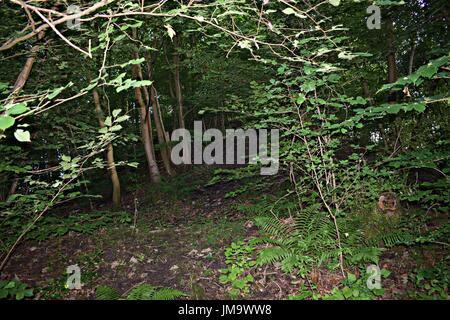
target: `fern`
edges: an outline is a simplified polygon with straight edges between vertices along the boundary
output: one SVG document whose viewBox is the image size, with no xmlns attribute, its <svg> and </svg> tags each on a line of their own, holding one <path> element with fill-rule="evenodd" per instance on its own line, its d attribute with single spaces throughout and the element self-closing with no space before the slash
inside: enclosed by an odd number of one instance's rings
<svg viewBox="0 0 450 320">
<path fill-rule="evenodd" d="M 182 292 L 175 289 L 167 288 L 161 288 L 161 289 L 155 292 L 151 300 L 173 300 L 184 296 L 186 295 Z"/>
<path fill-rule="evenodd" d="M 124 297 L 119 294 L 114 288 L 105 285 L 99 286 L 96 290 L 96 299 L 101 300 L 116 300 L 120 299 L 133 300 L 172 300 L 186 296 L 184 293 L 178 290 L 169 288 L 164 288 L 147 284 L 140 284 L 134 288 Z"/>
<path fill-rule="evenodd" d="M 339 256 L 339 251 L 336 244 L 336 231 L 334 225 L 327 214 L 319 211 L 317 211 L 317 207 L 311 207 L 302 211 L 293 219 L 287 223 L 275 217 L 266 217 L 257 219 L 256 223 L 266 235 L 263 239 L 272 246 L 261 250 L 257 262 L 260 265 L 277 262 L 280 262 L 282 270 L 289 272 L 296 268 L 304 271 L 312 268 L 315 263 L 319 264 L 326 260 L 332 259 Z"/>
<path fill-rule="evenodd" d="M 285 248 L 278 246 L 273 246 L 275 247 L 271 247 L 263 249 L 259 254 L 257 261 L 258 264 L 261 265 L 272 263 L 286 259 L 293 252 L 290 252 Z"/>
<path fill-rule="evenodd" d="M 377 245 L 382 244 L 386 247 L 391 247 L 399 245 L 410 245 L 414 243 L 415 242 L 415 238 L 411 233 L 403 231 L 394 231 L 386 234 L 382 234 L 373 238 L 368 241 L 369 244 Z"/>
<path fill-rule="evenodd" d="M 446 241 L 446 237 L 447 238 L 450 231 L 450 223 L 447 223 L 427 232 L 424 232 L 418 228 L 413 229 L 405 225 L 407 221 L 402 221 L 400 227 L 395 230 L 388 232 L 381 233 L 371 238 L 366 241 L 367 245 L 382 245 L 388 248 L 401 245 L 410 246 L 416 244 L 430 243 Z"/>
<path fill-rule="evenodd" d="M 126 298 L 128 300 L 153 300 L 152 298 L 158 288 L 154 286 L 147 284 L 141 284 L 130 291 Z"/>
<path fill-rule="evenodd" d="M 162 288 L 146 284 L 142 284 L 130 291 L 127 297 L 127 300 L 173 300 L 185 296 L 185 294 L 179 290 L 168 288 Z"/>
<path fill-rule="evenodd" d="M 281 223 L 279 219 L 275 217 L 259 217 L 255 219 L 255 221 L 256 225 L 260 227 L 263 231 L 272 236 L 280 238 L 284 235 L 290 231 L 288 226 Z"/>
<path fill-rule="evenodd" d="M 117 290 L 111 287 L 104 285 L 102 285 L 96 288 L 96 299 L 99 300 L 116 300 L 120 298 L 120 295 Z"/>
<path fill-rule="evenodd" d="M 364 236 L 358 223 L 347 218 L 338 219 L 341 243 L 341 248 L 337 244 L 337 234 L 335 226 L 328 214 L 319 210 L 319 206 L 312 206 L 303 210 L 287 223 L 275 217 L 264 217 L 256 220 L 256 225 L 260 227 L 264 233 L 262 240 L 271 246 L 260 251 L 257 261 L 259 265 L 279 262 L 283 271 L 290 272 L 296 268 L 303 273 L 326 262 L 337 261 L 341 253 L 348 258 L 349 263 L 365 261 L 378 261 L 381 250 L 372 246 L 368 246 L 364 241 Z"/>
</svg>

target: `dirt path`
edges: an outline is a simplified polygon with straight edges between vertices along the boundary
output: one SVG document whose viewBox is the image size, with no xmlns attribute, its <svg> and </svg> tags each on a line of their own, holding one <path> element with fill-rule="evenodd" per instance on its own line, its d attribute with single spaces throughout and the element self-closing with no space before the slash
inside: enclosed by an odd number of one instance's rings
<svg viewBox="0 0 450 320">
<path fill-rule="evenodd" d="M 142 189 L 128 195 L 124 206 L 128 213 L 129 222 L 119 222 L 96 229 L 92 234 L 71 232 L 63 236 L 40 241 L 28 241 L 21 244 L 10 260 L 1 277 L 5 279 L 17 278 L 35 289 L 35 299 L 95 299 L 95 289 L 101 285 L 108 285 L 125 294 L 141 283 L 177 289 L 186 293 L 189 299 L 229 299 L 228 288 L 219 282 L 220 269 L 225 268 L 224 251 L 232 242 L 250 238 L 258 234 L 245 213 L 236 209 L 236 205 L 252 207 L 248 199 L 227 197 L 228 193 L 240 185 L 235 182 L 221 183 L 210 187 L 201 181 L 190 180 L 190 184 L 185 181 L 179 185 L 162 185 L 163 192 L 147 192 Z M 305 280 L 284 274 L 276 264 L 252 269 L 254 279 L 248 299 L 285 299 L 290 295 L 295 295 Z M 402 297 L 407 290 L 413 289 L 410 274 L 417 266 L 417 252 L 405 248 L 397 248 L 384 254 L 379 265 L 392 271 L 392 276 L 385 281 L 386 291 L 384 298 Z M 324 268 L 316 270 L 316 288 L 322 293 L 330 292 L 343 279 L 338 275 Z M 68 290 L 65 286 L 67 277 L 66 268 L 76 263 L 81 269 L 82 290 Z M 435 255 L 430 254 L 429 260 L 431 265 Z M 139 206 L 135 217 L 135 203 Z M 136 217 L 136 228 L 132 225 Z M 183 189 L 189 185 L 188 191 Z"/>
<path fill-rule="evenodd" d="M 91 235 L 71 232 L 62 237 L 49 239 L 41 242 L 26 242 L 19 246 L 3 273 L 2 278 L 10 278 L 15 277 L 35 288 L 39 288 L 34 298 L 57 298 L 90 299 L 95 298 L 95 288 L 99 285 L 108 285 L 117 289 L 122 293 L 129 291 L 132 287 L 144 282 L 149 284 L 182 290 L 195 299 L 210 299 L 227 298 L 224 286 L 218 282 L 219 269 L 225 267 L 222 250 L 233 241 L 249 236 L 255 231 L 244 228 L 245 220 L 232 209 L 233 200 L 224 198 L 226 194 L 236 186 L 232 183 L 226 183 L 210 187 L 202 186 L 196 188 L 195 195 L 176 200 L 164 195 L 152 196 L 148 199 L 141 195 L 136 228 L 129 224 L 103 227 Z M 67 267 L 76 263 L 81 269 L 83 286 L 81 290 L 69 290 L 64 287 Z M 128 210 L 132 216 L 132 198 Z"/>
</svg>

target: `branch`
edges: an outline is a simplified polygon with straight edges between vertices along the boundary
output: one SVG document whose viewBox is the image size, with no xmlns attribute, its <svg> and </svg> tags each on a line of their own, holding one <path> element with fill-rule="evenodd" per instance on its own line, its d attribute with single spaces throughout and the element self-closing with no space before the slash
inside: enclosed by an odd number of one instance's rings
<svg viewBox="0 0 450 320">
<path fill-rule="evenodd" d="M 66 15 L 52 23 L 54 27 L 55 26 L 71 20 L 75 20 L 87 15 L 117 0 L 103 0 L 96 3 L 90 7 L 78 13 L 70 15 Z M 30 39 L 40 32 L 46 30 L 51 26 L 48 24 L 44 24 L 27 34 L 18 38 L 12 39 L 9 40 L 0 47 L 0 52 L 10 49 L 19 43 Z M 11 2 L 22 6 L 22 7 L 30 9 L 36 12 L 39 8 L 26 4 L 21 1 L 17 0 L 11 0 Z"/>
</svg>

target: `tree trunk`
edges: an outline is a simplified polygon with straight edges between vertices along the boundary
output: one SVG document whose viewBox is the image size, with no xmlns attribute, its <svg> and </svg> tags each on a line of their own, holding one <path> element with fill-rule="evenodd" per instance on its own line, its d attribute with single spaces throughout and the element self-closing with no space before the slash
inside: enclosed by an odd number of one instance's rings
<svg viewBox="0 0 450 320">
<path fill-rule="evenodd" d="M 411 51 L 408 68 L 408 75 L 411 75 L 413 71 L 414 63 L 415 54 L 416 48 L 416 43 L 414 38 L 412 38 L 411 43 Z"/>
<path fill-rule="evenodd" d="M 114 151 L 112 143 L 108 143 L 106 155 L 108 168 L 109 171 L 113 189 L 112 198 L 114 208 L 121 208 L 121 195 L 120 182 L 119 178 L 115 164 L 114 155 Z M 101 106 L 100 97 L 97 89 L 93 89 L 93 94 L 95 106 L 95 110 L 98 120 L 100 128 L 105 128 L 104 119 L 104 115 Z"/>
<path fill-rule="evenodd" d="M 13 103 L 16 98 L 22 90 L 28 80 L 38 53 L 40 49 L 40 45 L 35 45 L 30 49 L 30 54 L 27 58 L 25 64 L 17 78 L 13 88 L 13 92 L 10 99 L 5 104 Z M 14 177 L 8 193 L 4 199 L 7 199 L 16 192 L 19 184 L 19 177 Z M 45 32 L 41 31 L 37 36 L 38 41 L 45 37 Z"/>
<path fill-rule="evenodd" d="M 147 160 L 150 177 L 151 181 L 156 183 L 160 183 L 160 173 L 155 159 L 153 145 L 151 142 L 151 137 L 149 131 L 148 122 L 150 117 L 149 116 L 146 105 L 142 96 L 141 88 L 137 87 L 134 90 L 136 99 L 139 106 L 141 119 L 140 123 L 141 125 L 141 133 Z"/>
<path fill-rule="evenodd" d="M 387 59 L 388 67 L 388 83 L 393 83 L 397 81 L 398 77 L 397 67 L 396 62 L 396 55 L 395 34 L 394 25 L 391 17 L 389 17 L 387 26 L 388 28 L 388 55 Z M 398 113 L 395 117 L 395 121 L 393 124 L 393 133 L 394 133 L 392 141 L 395 141 L 393 148 L 392 155 L 397 151 L 397 140 L 399 145 L 398 150 L 401 150 L 402 143 L 400 137 L 400 133 L 402 125 L 402 120 Z M 388 96 L 388 102 L 392 104 L 397 101 L 397 92 L 391 92 Z"/>
<path fill-rule="evenodd" d="M 167 137 L 162 119 L 161 109 L 159 103 L 156 90 L 152 83 L 149 88 L 150 92 L 150 101 L 153 108 L 153 113 L 158 139 L 159 144 L 160 144 L 162 160 L 167 173 L 169 176 L 173 176 L 175 173 L 172 167 L 170 158 L 171 156 L 170 141 Z M 150 55 L 146 55 L 148 70 L 148 76 L 150 81 L 154 81 L 153 76 L 153 69 Z"/>
<path fill-rule="evenodd" d="M 142 87 L 141 94 L 143 91 L 145 102 L 146 110 L 146 114 L 145 121 L 148 128 L 148 133 L 149 131 L 151 149 L 153 154 L 153 158 L 155 158 L 156 159 L 153 142 L 153 136 L 151 118 L 149 114 L 148 106 L 150 105 L 150 100 L 149 93 L 146 87 Z M 142 72 L 140 65 L 135 65 L 134 64 L 133 69 L 135 76 L 138 80 L 144 80 Z M 136 50 L 133 54 L 133 58 L 135 59 L 139 59 L 139 55 L 136 48 Z"/>
<path fill-rule="evenodd" d="M 35 45 L 30 49 L 30 54 L 27 59 L 24 66 L 15 83 L 13 90 L 13 99 L 18 95 L 25 85 L 28 79 L 30 74 L 37 55 L 40 49 L 40 45 Z M 45 36 L 45 32 L 40 32 L 38 35 L 38 40 L 40 40 Z"/>
<path fill-rule="evenodd" d="M 159 169 L 157 165 L 153 142 L 151 120 L 148 109 L 149 101 L 149 97 L 148 93 L 145 88 L 137 87 L 134 90 L 136 100 L 139 106 L 141 119 L 140 123 L 142 140 L 147 159 L 149 172 L 151 181 L 155 183 L 159 183 L 161 179 Z M 133 65 L 133 69 L 134 77 L 138 80 L 143 80 L 142 69 L 141 71 L 140 65 Z M 138 50 L 136 46 L 133 54 L 134 60 L 139 58 Z M 132 28 L 132 35 L 135 40 L 137 37 L 137 32 L 136 28 Z M 145 101 L 142 95 L 142 91 L 144 91 Z"/>
<path fill-rule="evenodd" d="M 175 48 L 173 56 L 174 72 L 174 77 L 175 93 L 177 101 L 178 111 L 179 128 L 185 128 L 184 115 L 183 106 L 182 93 L 180 77 L 180 59 L 178 51 L 180 47 L 180 43 L 179 36 L 175 35 L 173 39 L 174 39 L 174 42 Z"/>
<path fill-rule="evenodd" d="M 397 71 L 396 60 L 396 56 L 395 39 L 393 22 L 391 18 L 389 18 L 388 21 L 388 54 L 387 58 L 388 68 L 388 80 L 387 78 L 388 83 L 393 83 L 397 81 L 398 76 Z"/>
</svg>

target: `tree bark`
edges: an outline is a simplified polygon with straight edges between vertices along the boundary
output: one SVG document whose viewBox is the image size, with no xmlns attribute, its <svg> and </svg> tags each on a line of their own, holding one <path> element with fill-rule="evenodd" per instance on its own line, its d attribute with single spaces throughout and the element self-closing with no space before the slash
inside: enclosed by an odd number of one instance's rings
<svg viewBox="0 0 450 320">
<path fill-rule="evenodd" d="M 108 168 L 110 175 L 113 191 L 112 195 L 113 207 L 116 208 L 121 208 L 121 193 L 120 182 L 119 178 L 115 164 L 114 155 L 114 151 L 112 143 L 108 143 L 106 154 Z M 97 89 L 93 89 L 93 94 L 95 106 L 95 110 L 98 120 L 100 128 L 104 128 L 105 126 L 104 119 L 104 115 L 101 107 L 100 96 Z"/>
<path fill-rule="evenodd" d="M 37 55 L 40 49 L 40 45 L 37 44 L 32 47 L 30 51 L 30 55 L 29 55 L 21 72 L 16 80 L 13 90 L 13 99 L 18 95 L 25 85 L 28 79 L 30 74 Z M 42 31 L 38 33 L 37 38 L 38 41 L 44 38 L 46 32 Z"/>
<path fill-rule="evenodd" d="M 392 83 L 396 82 L 398 78 L 398 74 L 396 62 L 396 54 L 395 33 L 393 21 L 390 16 L 387 23 L 388 31 L 388 55 L 387 59 L 388 67 L 388 83 Z M 401 149 L 402 142 L 400 138 L 400 133 L 402 125 L 402 120 L 400 116 L 396 114 L 395 118 L 395 122 L 393 124 L 393 133 L 394 133 L 392 141 L 395 141 L 393 148 L 392 154 L 396 153 L 397 144 L 397 140 L 399 145 L 398 150 L 402 150 Z M 388 102 L 392 104 L 397 101 L 397 92 L 391 92 L 388 96 Z"/>
<path fill-rule="evenodd" d="M 25 64 L 17 78 L 13 88 L 13 91 L 10 99 L 5 104 L 13 103 L 24 87 L 29 78 L 33 66 L 36 60 L 36 57 L 40 49 L 40 45 L 35 45 L 30 49 L 30 54 L 27 58 Z M 19 185 L 19 177 L 14 177 L 10 187 L 8 193 L 4 199 L 7 199 L 16 192 Z M 45 37 L 45 31 L 40 31 L 37 36 L 38 41 Z"/>
<path fill-rule="evenodd" d="M 141 122 L 140 120 L 141 128 L 141 134 L 148 165 L 149 172 L 151 181 L 156 183 L 160 183 L 160 173 L 155 159 L 154 152 L 148 125 L 149 118 L 146 105 L 142 96 L 141 88 L 137 87 L 134 89 L 135 93 L 136 100 L 139 106 L 140 112 Z"/>
<path fill-rule="evenodd" d="M 395 39 L 393 22 L 391 18 L 389 18 L 388 21 L 388 54 L 387 58 L 388 68 L 388 80 L 387 78 L 388 83 L 392 83 L 396 82 L 398 78 L 396 62 L 396 56 Z"/>
<path fill-rule="evenodd" d="M 139 105 L 140 115 L 141 120 L 140 123 L 142 140 L 148 164 L 149 173 L 151 181 L 155 183 L 159 183 L 161 179 L 160 173 L 159 169 L 157 165 L 153 142 L 151 120 L 148 108 L 149 102 L 149 96 L 147 91 L 146 93 L 146 88 L 136 87 L 134 90 L 137 103 Z M 133 69 L 134 77 L 138 80 L 143 80 L 142 69 L 141 71 L 140 65 L 133 65 Z M 134 60 L 139 58 L 138 50 L 136 46 L 133 54 Z M 135 40 L 137 37 L 137 32 L 136 28 L 132 28 L 132 36 Z M 142 91 L 144 91 L 145 101 L 142 95 Z"/>
<path fill-rule="evenodd" d="M 174 77 L 175 93 L 177 101 L 178 111 L 179 128 L 185 128 L 185 126 L 183 106 L 182 91 L 180 77 L 180 59 L 178 51 L 180 47 L 180 40 L 178 35 L 175 35 L 173 39 L 174 44 L 175 48 L 173 55 L 174 73 Z"/>
<path fill-rule="evenodd" d="M 151 149 L 153 154 L 153 158 L 155 158 L 156 159 L 153 142 L 153 134 L 151 118 L 149 114 L 148 106 L 150 105 L 150 99 L 148 91 L 146 87 L 142 87 L 141 94 L 143 91 L 145 102 L 146 110 L 146 114 L 145 121 L 148 128 L 148 133 L 149 131 Z M 137 80 L 143 80 L 143 74 L 140 65 L 134 65 L 133 67 L 133 71 Z M 139 55 L 136 48 L 134 52 L 133 53 L 133 58 L 135 59 L 139 59 Z M 133 30 L 133 36 L 135 37 L 136 35 Z"/>
<path fill-rule="evenodd" d="M 416 43 L 414 37 L 411 41 L 411 51 L 408 68 L 408 75 L 411 75 L 413 71 L 414 63 L 415 54 L 416 48 Z"/>
<path fill-rule="evenodd" d="M 161 149 L 161 154 L 164 166 L 166 171 L 169 176 L 173 176 L 175 173 L 172 167 L 170 158 L 171 156 L 171 149 L 169 144 L 170 140 L 167 137 L 162 119 L 161 109 L 159 103 L 156 90 L 152 83 L 149 88 L 150 92 L 150 101 L 153 108 L 153 113 L 158 139 Z M 148 70 L 148 76 L 150 81 L 154 81 L 152 63 L 151 58 L 148 54 L 146 57 L 147 61 Z"/>
</svg>

